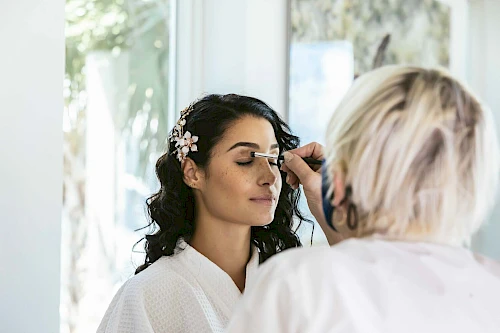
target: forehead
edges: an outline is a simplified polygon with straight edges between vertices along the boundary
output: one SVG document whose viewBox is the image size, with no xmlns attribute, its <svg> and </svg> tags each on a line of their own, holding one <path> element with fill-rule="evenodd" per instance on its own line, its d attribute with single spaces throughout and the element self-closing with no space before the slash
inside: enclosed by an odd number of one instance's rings
<svg viewBox="0 0 500 333">
<path fill-rule="evenodd" d="M 224 148 L 227 146 L 226 150 L 237 142 L 252 142 L 258 144 L 263 149 L 268 149 L 273 144 L 277 143 L 277 140 L 275 136 L 274 130 L 271 124 L 267 119 L 249 116 L 247 116 L 230 124 L 230 125 L 224 134 L 218 145 Z"/>
</svg>

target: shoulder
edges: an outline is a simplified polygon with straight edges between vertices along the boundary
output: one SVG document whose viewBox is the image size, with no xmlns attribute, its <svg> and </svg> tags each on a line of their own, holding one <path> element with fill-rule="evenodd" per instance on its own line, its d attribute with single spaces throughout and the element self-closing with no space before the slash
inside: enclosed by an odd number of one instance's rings
<svg viewBox="0 0 500 333">
<path fill-rule="evenodd" d="M 312 296 L 321 297 L 321 292 L 328 289 L 332 291 L 342 286 L 343 290 L 357 283 L 362 286 L 368 276 L 379 275 L 380 260 L 384 260 L 391 254 L 383 252 L 391 250 L 383 248 L 383 244 L 357 239 L 344 241 L 331 247 L 327 246 L 290 249 L 272 257 L 260 266 L 257 272 L 255 282 L 250 289 L 271 289 L 285 293 L 292 291 L 296 298 Z"/>
<path fill-rule="evenodd" d="M 154 327 L 174 318 L 178 315 L 178 300 L 186 291 L 190 289 L 188 281 L 182 275 L 182 271 L 178 262 L 178 258 L 179 254 L 169 257 L 163 257 L 158 260 L 147 268 L 125 282 L 115 295 L 106 312 L 99 327 L 98 332 L 133 332 L 137 331 L 146 332 L 152 332 Z"/>
<path fill-rule="evenodd" d="M 297 311 L 310 312 L 316 305 L 305 302 L 305 300 L 322 299 L 326 293 L 333 295 L 341 295 L 352 289 L 370 288 L 370 284 L 380 273 L 380 261 L 391 255 L 391 249 L 378 242 L 361 239 L 350 239 L 333 246 L 322 246 L 307 248 L 297 248 L 289 249 L 272 257 L 262 264 L 257 271 L 255 281 L 245 293 L 250 295 L 256 304 L 261 298 L 272 299 L 281 302 L 295 304 Z"/>
<path fill-rule="evenodd" d="M 182 266 L 183 253 L 179 253 L 172 256 L 166 257 L 162 257 L 152 264 L 147 268 L 128 280 L 125 286 L 125 290 L 140 293 L 156 293 L 161 290 L 168 292 L 170 289 L 175 290 L 175 286 L 183 285 L 188 283 L 184 275 L 185 271 Z"/>
<path fill-rule="evenodd" d="M 161 276 L 161 279 L 168 278 L 174 278 L 175 280 L 177 268 L 176 267 L 178 259 L 176 255 L 166 257 L 166 256 L 160 258 L 148 267 L 139 273 L 133 276 L 130 280 L 139 285 L 148 284 L 153 282 Z"/>
<path fill-rule="evenodd" d="M 303 271 L 328 271 L 335 267 L 335 270 L 342 269 L 343 265 L 351 266 L 374 261 L 373 251 L 376 251 L 377 245 L 363 240 L 355 239 L 347 240 L 333 246 L 322 246 L 306 248 L 295 248 L 287 250 L 271 258 L 261 265 L 261 269 L 272 270 L 278 270 L 284 272 L 297 273 Z"/>
<path fill-rule="evenodd" d="M 155 304 L 158 299 L 157 295 L 162 295 L 161 303 L 164 305 L 175 300 L 177 294 L 189 288 L 189 281 L 185 277 L 185 270 L 182 269 L 181 261 L 182 253 L 167 257 L 162 257 L 145 269 L 125 282 L 116 294 L 111 305 L 122 306 L 126 304 L 133 303 L 137 306 L 141 306 L 147 308 L 155 307 Z"/>
<path fill-rule="evenodd" d="M 248 327 L 251 327 L 251 331 L 303 331 L 312 322 L 317 322 L 320 311 L 324 311 L 325 305 L 330 309 L 332 305 L 330 301 L 344 293 L 347 285 L 352 284 L 350 277 L 354 274 L 352 269 L 348 268 L 353 250 L 357 250 L 357 246 L 350 241 L 344 241 L 343 243 L 332 247 L 293 248 L 282 252 L 269 259 L 260 266 L 256 275 L 255 282 L 245 293 L 243 300 L 238 307 L 227 332 L 249 332 Z M 341 313 L 339 309 L 335 313 Z"/>
</svg>

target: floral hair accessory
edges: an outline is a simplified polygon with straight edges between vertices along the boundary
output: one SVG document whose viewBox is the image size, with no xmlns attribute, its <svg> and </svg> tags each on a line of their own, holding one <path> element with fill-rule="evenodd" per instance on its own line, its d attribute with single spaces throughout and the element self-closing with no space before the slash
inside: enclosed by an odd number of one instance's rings
<svg viewBox="0 0 500 333">
<path fill-rule="evenodd" d="M 191 105 L 185 109 L 181 112 L 181 116 L 173 130 L 169 138 L 170 142 L 176 142 L 175 144 L 176 150 L 174 151 L 177 155 L 177 159 L 182 163 L 186 158 L 189 152 L 196 152 L 198 151 L 196 143 L 198 140 L 198 136 L 194 136 L 188 131 L 184 132 L 184 127 L 186 123 L 186 118 L 193 110 L 193 106 Z"/>
</svg>

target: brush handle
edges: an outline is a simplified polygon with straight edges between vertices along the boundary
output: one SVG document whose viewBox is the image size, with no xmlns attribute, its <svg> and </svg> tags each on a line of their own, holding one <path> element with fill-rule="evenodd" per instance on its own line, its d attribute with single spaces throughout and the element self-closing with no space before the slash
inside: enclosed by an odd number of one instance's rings
<svg viewBox="0 0 500 333">
<path fill-rule="evenodd" d="M 322 165 L 322 161 L 307 157 L 302 157 L 303 160 L 309 165 Z"/>
<path fill-rule="evenodd" d="M 302 157 L 303 160 L 309 165 L 322 165 L 322 161 L 321 160 L 317 160 L 309 157 Z M 279 160 L 283 161 L 285 156 L 281 155 L 279 156 Z"/>
</svg>

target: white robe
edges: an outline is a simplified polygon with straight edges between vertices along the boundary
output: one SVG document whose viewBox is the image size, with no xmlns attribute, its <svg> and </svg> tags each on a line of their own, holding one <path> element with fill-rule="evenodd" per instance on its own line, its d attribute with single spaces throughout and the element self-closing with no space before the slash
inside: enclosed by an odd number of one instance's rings
<svg viewBox="0 0 500 333">
<path fill-rule="evenodd" d="M 181 332 L 185 333 L 222 332 L 228 321 L 238 300 L 241 296 L 240 291 L 229 275 L 208 259 L 186 243 L 181 240 L 178 246 L 185 249 L 169 257 L 162 257 L 146 269 L 130 279 L 119 289 L 108 308 L 97 331 L 99 333 L 170 333 Z M 256 247 L 246 269 L 246 287 L 248 287 L 259 264 L 259 254 Z"/>
<path fill-rule="evenodd" d="M 272 258 L 261 266 L 251 288 L 247 289 L 227 328 L 227 333 L 266 332 L 278 333 L 282 332 L 293 333 L 305 332 L 332 333 L 383 333 L 399 332 L 412 333 L 449 333 L 453 332 L 476 333 L 500 333 L 500 266 L 497 262 L 475 255 L 466 249 L 433 244 L 390 241 L 370 238 L 346 240 L 332 247 L 289 250 Z"/>
</svg>

